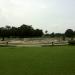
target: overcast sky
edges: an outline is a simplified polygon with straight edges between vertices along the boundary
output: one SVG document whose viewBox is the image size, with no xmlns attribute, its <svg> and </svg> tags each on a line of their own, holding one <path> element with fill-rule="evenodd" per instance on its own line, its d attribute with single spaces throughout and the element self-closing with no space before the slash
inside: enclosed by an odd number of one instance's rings
<svg viewBox="0 0 75 75">
<path fill-rule="evenodd" d="M 0 0 L 0 27 L 3 26 L 8 25 L 15 26 L 19 26 L 23 24 L 26 24 L 31 25 L 35 28 L 39 28 L 44 30 L 45 32 L 46 28 L 50 33 L 53 32 L 64 32 L 65 30 L 70 28 L 75 30 L 75 0 Z"/>
</svg>

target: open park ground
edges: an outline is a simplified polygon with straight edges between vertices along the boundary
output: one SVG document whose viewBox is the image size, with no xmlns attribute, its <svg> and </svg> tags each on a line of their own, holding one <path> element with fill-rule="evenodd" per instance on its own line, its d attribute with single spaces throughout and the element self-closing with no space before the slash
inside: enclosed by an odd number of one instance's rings
<svg viewBox="0 0 75 75">
<path fill-rule="evenodd" d="M 75 46 L 51 46 L 49 47 L 0 47 L 0 75 L 75 75 Z"/>
</svg>

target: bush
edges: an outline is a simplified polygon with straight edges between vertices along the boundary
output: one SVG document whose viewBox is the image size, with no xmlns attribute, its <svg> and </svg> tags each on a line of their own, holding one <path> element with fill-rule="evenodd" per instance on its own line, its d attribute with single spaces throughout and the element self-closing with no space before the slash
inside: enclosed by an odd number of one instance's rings
<svg viewBox="0 0 75 75">
<path fill-rule="evenodd" d="M 70 44 L 68 45 L 75 45 L 75 40 L 71 40 L 67 42 Z"/>
</svg>

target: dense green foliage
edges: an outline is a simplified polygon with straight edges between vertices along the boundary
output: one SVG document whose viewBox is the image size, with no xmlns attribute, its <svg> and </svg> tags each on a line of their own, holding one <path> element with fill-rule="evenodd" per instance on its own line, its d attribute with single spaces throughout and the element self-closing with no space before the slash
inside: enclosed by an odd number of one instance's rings
<svg viewBox="0 0 75 75">
<path fill-rule="evenodd" d="M 73 46 L 55 46 L 51 47 L 34 47 L 26 48 L 28 47 L 23 48 L 9 47 L 3 47 L 5 48 L 1 47 L 0 50 L 0 75 L 75 75 L 75 47 Z"/>
<path fill-rule="evenodd" d="M 45 36 L 49 36 L 53 38 L 54 37 L 63 37 L 63 40 L 65 40 L 65 37 L 71 38 L 72 41 L 75 36 L 75 31 L 71 29 L 67 29 L 64 33 L 60 33 L 59 31 L 59 33 L 55 33 L 53 32 L 50 34 L 49 35 L 47 29 L 46 32 Z"/>
<path fill-rule="evenodd" d="M 0 38 L 1 36 L 3 41 L 5 37 L 9 37 L 7 38 L 14 37 L 23 38 L 28 37 L 26 38 L 31 37 L 41 37 L 43 35 L 43 31 L 39 29 L 35 29 L 30 25 L 31 26 L 27 25 L 24 24 L 19 27 L 13 27 L 9 26 L 3 27 L 0 28 Z"/>
<path fill-rule="evenodd" d="M 58 32 L 60 33 L 54 33 L 56 32 L 49 33 L 46 29 L 45 34 L 44 34 L 43 30 L 39 29 L 35 29 L 31 26 L 33 25 L 28 25 L 24 24 L 19 27 L 8 26 L 8 25 L 4 27 L 0 27 L 0 36 L 4 42 L 4 38 L 27 38 L 40 37 L 49 37 L 54 38 L 55 37 L 60 38 L 61 36 L 64 41 L 65 39 L 65 37 L 71 38 L 72 41 L 75 36 L 75 31 L 71 30 L 73 29 L 68 29 L 63 33 Z"/>
<path fill-rule="evenodd" d="M 67 42 L 70 44 L 68 45 L 75 45 L 75 40 L 71 40 Z"/>
<path fill-rule="evenodd" d="M 67 31 L 66 29 L 65 36 L 71 38 L 72 41 L 74 36 L 74 31 L 72 29 L 68 29 Z"/>
</svg>

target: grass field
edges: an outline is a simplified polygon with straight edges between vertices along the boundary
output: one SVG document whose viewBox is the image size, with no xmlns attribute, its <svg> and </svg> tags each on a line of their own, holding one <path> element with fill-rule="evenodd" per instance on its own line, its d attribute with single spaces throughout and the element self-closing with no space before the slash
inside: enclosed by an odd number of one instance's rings
<svg viewBox="0 0 75 75">
<path fill-rule="evenodd" d="M 53 47 L 28 47 L 30 48 L 24 47 L 26 48 L 22 47 L 8 47 L 10 48 L 6 47 L 0 47 L 0 75 L 75 75 L 75 46 L 55 46 Z"/>
</svg>

